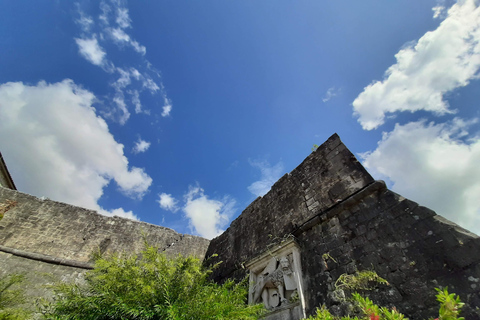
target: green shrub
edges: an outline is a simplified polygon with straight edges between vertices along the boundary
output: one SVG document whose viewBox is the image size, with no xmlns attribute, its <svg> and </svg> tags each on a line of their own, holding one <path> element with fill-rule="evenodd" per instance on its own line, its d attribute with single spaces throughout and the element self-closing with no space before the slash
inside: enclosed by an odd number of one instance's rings
<svg viewBox="0 0 480 320">
<path fill-rule="evenodd" d="M 212 269 L 204 268 L 200 260 L 192 257 L 178 257 L 173 260 L 158 252 L 157 248 L 149 246 L 139 255 L 116 255 L 106 258 L 99 257 L 95 263 L 95 268 L 87 273 L 83 284 L 58 284 L 55 288 L 55 301 L 43 305 L 42 312 L 47 319 L 211 319 L 257 319 L 263 309 L 261 305 L 249 306 L 245 305 L 247 290 L 246 280 L 239 284 L 227 280 L 223 285 L 215 284 L 207 278 Z"/>
<path fill-rule="evenodd" d="M 0 320 L 21 320 L 30 318 L 30 313 L 19 308 L 19 304 L 20 305 L 25 302 L 23 291 L 19 289 L 14 289 L 14 286 L 24 281 L 24 276 L 19 274 L 13 274 L 0 278 Z"/>
</svg>

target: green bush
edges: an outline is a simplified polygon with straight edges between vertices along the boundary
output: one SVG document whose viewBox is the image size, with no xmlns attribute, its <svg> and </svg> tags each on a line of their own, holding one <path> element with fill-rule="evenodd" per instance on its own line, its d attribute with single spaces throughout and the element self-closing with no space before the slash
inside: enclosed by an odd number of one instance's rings
<svg viewBox="0 0 480 320">
<path fill-rule="evenodd" d="M 24 276 L 17 274 L 13 274 L 0 278 L 0 320 L 21 320 L 30 318 L 30 313 L 19 308 L 19 304 L 20 305 L 25 302 L 25 299 L 22 290 L 18 289 L 14 289 L 14 286 L 24 281 Z"/>
<path fill-rule="evenodd" d="M 207 278 L 212 269 L 204 268 L 200 260 L 190 257 L 178 257 L 173 260 L 158 252 L 157 248 L 149 246 L 139 255 L 116 255 L 106 258 L 99 257 L 95 263 L 95 268 L 87 273 L 83 284 L 59 284 L 54 287 L 55 301 L 43 304 L 42 311 L 46 319 L 211 319 L 257 319 L 263 308 L 259 305 L 253 306 L 246 306 L 247 285 L 246 280 L 239 284 L 227 280 L 223 285 L 215 284 Z"/>
</svg>

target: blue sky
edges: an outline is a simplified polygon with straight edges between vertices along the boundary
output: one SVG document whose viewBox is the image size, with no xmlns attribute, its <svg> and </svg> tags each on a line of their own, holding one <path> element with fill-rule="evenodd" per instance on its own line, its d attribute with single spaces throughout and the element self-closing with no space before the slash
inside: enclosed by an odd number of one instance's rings
<svg viewBox="0 0 480 320">
<path fill-rule="evenodd" d="M 480 234 L 480 165 L 479 111 L 480 91 L 480 9 L 477 1 L 247 1 L 65 1 L 26 1 L 0 1 L 0 148 L 19 191 L 98 210 L 101 214 L 122 216 L 169 227 L 181 232 L 212 238 L 225 230 L 249 203 L 266 192 L 279 177 L 295 168 L 311 151 L 313 144 L 321 144 L 335 131 L 375 178 L 386 180 L 391 189 Z"/>
</svg>

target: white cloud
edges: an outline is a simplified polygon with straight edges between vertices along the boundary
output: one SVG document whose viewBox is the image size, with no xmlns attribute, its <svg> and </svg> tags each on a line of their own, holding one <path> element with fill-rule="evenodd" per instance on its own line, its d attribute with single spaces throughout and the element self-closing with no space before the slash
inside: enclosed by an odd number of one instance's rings
<svg viewBox="0 0 480 320">
<path fill-rule="evenodd" d="M 109 114 L 109 116 L 114 118 L 115 119 L 122 125 L 124 125 L 130 117 L 130 113 L 125 102 L 123 92 L 118 92 L 113 99 L 113 102 L 116 104 L 117 108 L 114 112 L 116 114 L 120 113 L 116 118 L 111 114 Z"/>
<path fill-rule="evenodd" d="M 444 18 L 445 10 L 446 10 L 445 6 L 441 5 L 439 5 L 432 8 L 433 13 L 434 11 L 433 18 L 435 19 L 440 18 Z"/>
<path fill-rule="evenodd" d="M 163 116 L 161 117 L 165 117 L 169 116 L 172 109 L 172 106 L 170 100 L 166 99 L 165 104 L 163 107 L 163 110 L 161 115 Z"/>
<path fill-rule="evenodd" d="M 159 90 L 160 89 L 158 85 L 150 78 L 145 78 L 143 81 L 143 87 L 147 89 L 153 94 Z"/>
<path fill-rule="evenodd" d="M 221 201 L 210 199 L 204 194 L 204 190 L 198 186 L 194 187 L 190 186 L 188 193 L 184 195 L 185 204 L 182 210 L 190 221 L 191 225 L 197 234 L 208 239 L 212 239 L 220 234 L 225 230 L 221 229 L 227 224 L 235 209 L 234 208 L 236 203 L 235 200 L 225 196 Z"/>
<path fill-rule="evenodd" d="M 480 235 L 480 141 L 479 137 L 468 140 L 467 128 L 475 121 L 466 122 L 456 118 L 451 122 L 444 124 L 435 124 L 422 121 L 409 123 L 402 126 L 397 124 L 392 132 L 384 134 L 375 151 L 361 155 L 366 167 L 378 178 L 390 180 L 393 184 L 392 189 L 400 194 L 434 210 L 438 213 L 472 231 Z"/>
<path fill-rule="evenodd" d="M 178 205 L 177 207 L 178 201 L 170 194 L 163 193 L 159 195 L 159 200 L 157 200 L 157 201 L 162 209 L 167 210 L 172 212 L 176 212 L 178 209 Z"/>
<path fill-rule="evenodd" d="M 98 210 L 99 213 L 106 216 L 116 216 L 129 219 L 138 221 L 139 220 L 137 216 L 131 211 L 126 211 L 122 208 L 119 208 L 109 211 L 102 209 Z"/>
<path fill-rule="evenodd" d="M 261 170 L 261 179 L 255 182 L 248 186 L 248 190 L 257 197 L 265 195 L 270 189 L 273 184 L 284 174 L 284 165 L 280 162 L 275 165 L 276 166 L 272 166 L 266 161 L 249 161 L 250 165 L 257 168 Z"/>
<path fill-rule="evenodd" d="M 74 21 L 83 29 L 81 35 L 75 39 L 81 55 L 90 62 L 101 67 L 106 72 L 111 75 L 110 86 L 115 90 L 114 94 L 107 94 L 109 103 L 106 107 L 107 111 L 102 110 L 102 115 L 123 125 L 128 121 L 131 115 L 129 110 L 134 106 L 136 114 L 151 114 L 151 109 L 146 108 L 144 111 L 140 98 L 142 91 L 148 91 L 153 95 L 160 92 L 164 101 L 163 111 L 154 111 L 165 117 L 169 115 L 172 109 L 172 101 L 167 97 L 160 73 L 145 58 L 146 48 L 137 41 L 127 32 L 128 28 L 132 28 L 132 21 L 129 16 L 129 12 L 125 1 L 117 0 L 103 0 L 99 3 L 101 14 L 93 18 L 82 11 L 77 3 L 77 10 L 80 18 Z M 121 49 L 126 46 L 132 47 L 139 55 L 135 60 L 137 64 L 128 65 L 123 68 L 116 67 L 117 62 L 114 58 L 119 55 L 108 55 L 110 59 L 107 59 L 107 53 L 103 47 L 111 48 L 111 42 Z"/>
<path fill-rule="evenodd" d="M 384 81 L 376 81 L 365 88 L 363 92 L 353 101 L 353 107 L 359 121 L 364 129 L 369 130 L 374 129 L 384 123 L 385 114 L 400 111 L 413 111 L 424 110 L 438 114 L 453 113 L 447 102 L 443 100 L 444 94 L 460 87 L 468 85 L 469 81 L 477 77 L 480 66 L 480 8 L 476 5 L 474 0 L 465 0 L 455 4 L 448 10 L 448 16 L 437 29 L 422 36 L 416 44 L 409 44 L 395 55 L 397 63 L 387 69 Z"/>
<path fill-rule="evenodd" d="M 327 91 L 324 98 L 321 100 L 325 103 L 328 102 L 332 98 L 336 96 L 340 93 L 340 89 L 336 89 L 335 87 L 332 87 L 327 90 Z"/>
<path fill-rule="evenodd" d="M 76 38 L 75 40 L 79 48 L 79 52 L 84 58 L 90 62 L 95 65 L 102 66 L 106 53 L 100 46 L 96 38 L 94 37 L 89 39 L 83 38 Z"/>
<path fill-rule="evenodd" d="M 131 39 L 131 37 L 122 29 L 118 28 L 114 28 L 112 29 L 108 29 L 109 33 L 114 41 L 118 44 L 122 44 L 120 45 L 127 44 L 131 46 L 132 46 L 135 51 L 144 55 L 146 54 L 146 47 L 141 45 L 136 41 Z"/>
<path fill-rule="evenodd" d="M 153 181 L 141 168 L 129 167 L 127 158 L 123 155 L 123 145 L 116 142 L 104 120 L 96 114 L 92 104 L 95 99 L 94 95 L 76 85 L 70 79 L 54 84 L 42 82 L 35 86 L 25 85 L 21 82 L 0 84 L 0 136 L 10 138 L 0 140 L 0 147 L 8 162 L 10 170 L 17 186 L 22 191 L 39 196 L 45 196 L 55 200 L 105 212 L 98 204 L 105 188 L 113 179 L 122 193 L 132 198 L 141 199 Z M 133 213 L 119 208 L 111 213 L 134 218 Z"/>
<path fill-rule="evenodd" d="M 150 142 L 145 141 L 140 138 L 139 139 L 135 144 L 133 151 L 135 154 L 142 153 L 147 151 L 151 144 Z"/>
<path fill-rule="evenodd" d="M 129 17 L 128 13 L 128 9 L 120 7 L 117 8 L 117 12 L 116 23 L 123 29 L 131 27 L 131 20 Z"/>
<path fill-rule="evenodd" d="M 84 32 L 90 32 L 90 29 L 94 23 L 93 19 L 91 17 L 87 16 L 80 10 L 79 9 L 80 18 L 75 21 L 80 25 L 80 26 Z"/>
<path fill-rule="evenodd" d="M 131 92 L 132 96 L 132 103 L 133 103 L 135 107 L 135 111 L 137 114 L 143 112 L 141 102 L 139 96 L 139 92 L 136 90 L 135 90 Z"/>
</svg>

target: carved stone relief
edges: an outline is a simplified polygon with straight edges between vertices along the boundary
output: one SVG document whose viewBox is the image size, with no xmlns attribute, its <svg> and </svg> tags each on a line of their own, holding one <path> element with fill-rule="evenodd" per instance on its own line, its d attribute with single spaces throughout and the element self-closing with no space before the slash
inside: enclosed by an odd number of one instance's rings
<svg viewBox="0 0 480 320">
<path fill-rule="evenodd" d="M 263 303 L 267 309 L 273 312 L 284 310 L 292 315 L 287 319 L 299 319 L 305 316 L 305 308 L 302 287 L 302 283 L 299 247 L 292 238 L 281 243 L 272 249 L 247 263 L 246 266 L 250 271 L 249 303 Z M 293 315 L 298 313 L 298 317 Z"/>
</svg>

